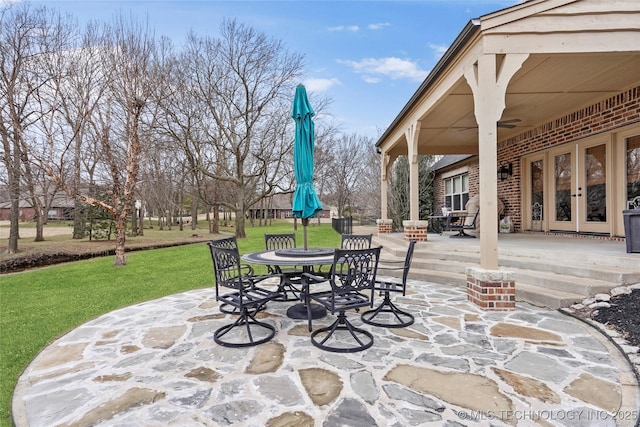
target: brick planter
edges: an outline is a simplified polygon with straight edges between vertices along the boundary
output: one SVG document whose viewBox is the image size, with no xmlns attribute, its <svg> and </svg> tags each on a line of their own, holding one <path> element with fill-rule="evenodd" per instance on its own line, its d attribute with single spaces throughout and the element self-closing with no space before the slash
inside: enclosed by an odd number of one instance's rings
<svg viewBox="0 0 640 427">
<path fill-rule="evenodd" d="M 467 299 L 483 309 L 489 311 L 510 311 L 515 309 L 515 284 L 512 273 L 503 271 L 489 270 L 485 270 L 478 268 L 467 268 Z"/>
<path fill-rule="evenodd" d="M 427 239 L 427 235 L 428 221 L 424 220 L 409 220 L 407 221 L 403 221 L 404 235 L 404 239 L 407 240 L 426 241 Z"/>
<path fill-rule="evenodd" d="M 377 229 L 379 234 L 392 233 L 393 229 L 393 220 L 391 219 L 377 219 L 376 221 L 377 225 Z"/>
</svg>

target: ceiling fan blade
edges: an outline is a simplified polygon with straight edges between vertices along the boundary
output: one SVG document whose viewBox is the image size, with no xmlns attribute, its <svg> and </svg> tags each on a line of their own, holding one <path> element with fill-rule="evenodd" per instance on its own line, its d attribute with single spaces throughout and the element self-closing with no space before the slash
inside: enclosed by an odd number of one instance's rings
<svg viewBox="0 0 640 427">
<path fill-rule="evenodd" d="M 516 119 L 518 118 L 514 119 L 511 119 L 499 121 L 497 123 L 497 127 L 508 128 L 513 128 L 517 126 L 515 125 L 510 123 L 517 123 L 521 121 L 521 119 Z"/>
</svg>

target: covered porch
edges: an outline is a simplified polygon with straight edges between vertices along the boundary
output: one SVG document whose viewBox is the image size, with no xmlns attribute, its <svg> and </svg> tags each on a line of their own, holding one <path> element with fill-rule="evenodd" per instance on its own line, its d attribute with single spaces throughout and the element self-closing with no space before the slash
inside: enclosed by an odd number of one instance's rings
<svg viewBox="0 0 640 427">
<path fill-rule="evenodd" d="M 639 172 L 638 178 L 628 172 L 629 149 L 640 134 L 640 49 L 640 4 L 633 1 L 602 2 L 589 0 L 532 0 L 470 21 L 376 144 L 381 155 L 381 219 L 387 219 L 388 179 L 393 163 L 398 156 L 407 155 L 410 166 L 410 221 L 422 220 L 418 216 L 418 155 L 470 154 L 479 156 L 477 171 L 469 172 L 469 193 L 479 194 L 483 231 L 476 242 L 464 242 L 467 247 L 478 246 L 480 268 L 494 272 L 504 265 L 501 257 L 507 257 L 498 238 L 498 200 L 505 200 L 513 210 L 517 232 L 530 228 L 531 208 L 535 200 L 533 175 L 542 171 L 541 190 L 545 196 L 541 221 L 541 231 L 564 230 L 576 236 L 586 233 L 612 237 L 624 235 L 622 211 L 627 208 L 628 186 L 640 180 L 640 164 L 630 166 Z M 501 164 L 510 164 L 511 173 L 505 181 L 497 181 L 496 172 Z M 603 204 L 604 217 L 588 214 L 594 199 Z M 544 251 L 562 244 L 549 236 L 544 236 Z M 579 239 L 576 244 L 597 248 L 596 239 Z M 598 173 L 584 173 L 594 163 L 599 162 Z M 570 214 L 558 215 L 560 205 L 570 208 Z"/>
</svg>

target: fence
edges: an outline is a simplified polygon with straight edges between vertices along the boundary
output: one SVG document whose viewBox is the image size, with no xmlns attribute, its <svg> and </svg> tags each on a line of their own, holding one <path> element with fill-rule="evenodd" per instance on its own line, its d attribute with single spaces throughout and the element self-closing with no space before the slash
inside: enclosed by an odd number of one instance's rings
<svg viewBox="0 0 640 427">
<path fill-rule="evenodd" d="M 344 218 L 332 218 L 332 228 L 337 232 L 341 234 L 352 234 L 352 229 L 353 217 L 346 217 Z"/>
</svg>

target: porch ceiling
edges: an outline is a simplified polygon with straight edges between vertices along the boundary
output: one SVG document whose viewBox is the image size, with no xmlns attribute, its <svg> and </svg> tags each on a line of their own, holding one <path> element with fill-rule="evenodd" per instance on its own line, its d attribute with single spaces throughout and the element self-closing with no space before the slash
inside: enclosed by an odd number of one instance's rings
<svg viewBox="0 0 640 427">
<path fill-rule="evenodd" d="M 534 127 L 544 124 L 638 84 L 638 71 L 640 67 L 640 53 L 572 54 L 532 54 L 512 79 L 506 92 L 506 106 L 501 120 L 520 119 L 513 129 L 498 127 L 498 141 L 510 138 Z M 418 148 L 420 154 L 476 154 L 478 149 L 477 126 L 474 113 L 473 96 L 465 78 L 460 78 L 432 109 L 420 118 L 420 125 Z M 405 144 L 398 144 L 392 150 L 406 151 Z"/>
</svg>

